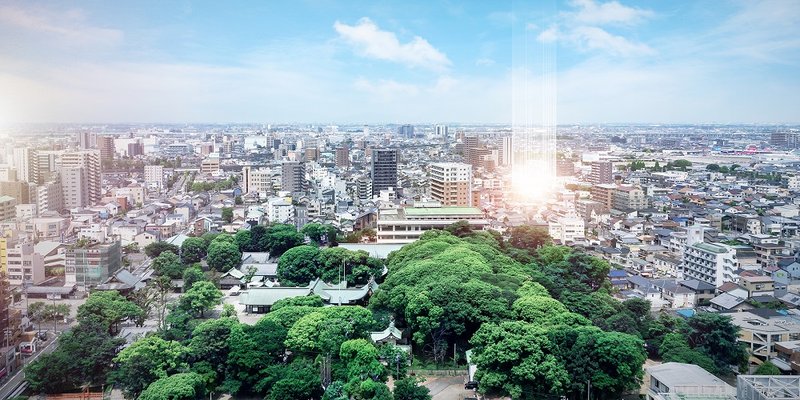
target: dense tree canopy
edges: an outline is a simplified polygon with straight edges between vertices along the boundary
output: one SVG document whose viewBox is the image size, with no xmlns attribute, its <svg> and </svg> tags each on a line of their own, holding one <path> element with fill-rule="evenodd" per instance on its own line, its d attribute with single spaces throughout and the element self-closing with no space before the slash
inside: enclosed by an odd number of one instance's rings
<svg viewBox="0 0 800 400">
<path fill-rule="evenodd" d="M 107 321 L 95 316 L 83 315 L 78 325 L 62 334 L 58 341 L 58 346 L 52 353 L 44 354 L 25 367 L 25 377 L 34 392 L 56 393 L 75 390 L 87 384 L 94 386 L 105 383 L 113 359 L 119 346 L 124 343 L 123 339 L 112 337 L 108 330 Z"/>
<path fill-rule="evenodd" d="M 195 237 L 189 237 L 181 245 L 181 259 L 184 264 L 190 264 L 200 262 L 206 255 L 208 247 L 208 243 L 201 238 Z"/>
<path fill-rule="evenodd" d="M 77 317 L 79 322 L 90 320 L 97 320 L 103 324 L 110 333 L 115 332 L 121 322 L 128 320 L 132 320 L 140 316 L 144 311 L 138 306 L 124 297 L 117 291 L 98 291 L 92 293 L 87 299 L 85 303 L 78 307 Z"/>
<path fill-rule="evenodd" d="M 152 267 L 155 273 L 162 276 L 167 276 L 173 279 L 178 279 L 182 276 L 184 267 L 179 256 L 177 254 L 170 251 L 164 251 L 152 261 Z"/>
<path fill-rule="evenodd" d="M 117 368 L 111 373 L 110 380 L 121 388 L 127 396 L 134 398 L 146 388 L 150 383 L 178 372 L 188 369 L 188 365 L 184 360 L 187 351 L 185 347 L 176 341 L 167 341 L 158 336 L 148 336 L 135 342 L 120 352 L 113 360 Z"/>
<path fill-rule="evenodd" d="M 138 400 L 193 400 L 201 398 L 205 395 L 204 381 L 202 376 L 193 372 L 187 373 L 180 373 L 163 378 L 151 383 L 142 393 Z"/>
<path fill-rule="evenodd" d="M 144 248 L 146 255 L 151 258 L 156 258 L 162 253 L 166 251 L 170 251 L 174 254 L 178 254 L 180 252 L 180 248 L 178 246 L 162 241 L 157 241 L 159 242 L 154 242 L 148 245 Z"/>
<path fill-rule="evenodd" d="M 232 236 L 228 235 L 220 235 L 212 241 L 208 248 L 207 257 L 206 259 L 209 267 L 221 272 L 225 272 L 240 265 L 242 255 Z"/>
<path fill-rule="evenodd" d="M 319 250 L 316 246 L 302 245 L 290 249 L 281 256 L 278 263 L 277 272 L 278 277 L 281 283 L 286 286 L 304 286 L 316 278 L 321 275 L 319 266 L 317 260 L 319 254 Z"/>
</svg>

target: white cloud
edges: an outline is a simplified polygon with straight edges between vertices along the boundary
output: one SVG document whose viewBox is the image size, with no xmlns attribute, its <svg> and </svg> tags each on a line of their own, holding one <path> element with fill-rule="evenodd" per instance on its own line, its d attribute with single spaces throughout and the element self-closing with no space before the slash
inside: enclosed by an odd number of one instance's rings
<svg viewBox="0 0 800 400">
<path fill-rule="evenodd" d="M 496 64 L 496 61 L 490 58 L 480 58 L 476 60 L 475 65 L 478 66 L 491 66 Z"/>
<path fill-rule="evenodd" d="M 452 64 L 446 55 L 434 47 L 424 38 L 417 36 L 407 43 L 401 43 L 395 33 L 382 30 L 368 18 L 363 18 L 355 25 L 348 25 L 338 21 L 333 25 L 340 38 L 351 45 L 361 56 L 405 64 L 414 67 L 420 67 L 440 71 L 444 70 Z"/>
<path fill-rule="evenodd" d="M 559 37 L 558 27 L 554 25 L 543 31 L 537 36 L 537 40 L 543 43 L 551 43 L 557 41 Z"/>
<path fill-rule="evenodd" d="M 27 31 L 48 34 L 58 41 L 71 45 L 113 45 L 119 43 L 123 38 L 123 32 L 119 30 L 92 26 L 87 23 L 85 15 L 80 10 L 74 10 L 58 13 L 48 10 L 41 9 L 31 10 L 10 6 L 0 6 L 0 26 L 4 25 L 22 28 Z"/>
<path fill-rule="evenodd" d="M 570 36 L 571 40 L 575 41 L 577 45 L 592 50 L 600 50 L 614 55 L 625 56 L 632 56 L 654 54 L 653 49 L 643 44 L 630 41 L 621 36 L 611 34 L 603 29 L 595 27 L 583 26 L 573 30 Z"/>
<path fill-rule="evenodd" d="M 616 1 L 612 1 L 604 3 L 598 3 L 593 0 L 572 0 L 571 5 L 579 9 L 575 12 L 570 14 L 574 21 L 581 24 L 598 25 L 613 24 L 630 25 L 638 23 L 646 19 L 653 17 L 654 13 L 650 10 L 635 8 L 623 5 Z"/>
<path fill-rule="evenodd" d="M 539 33 L 537 40 L 543 43 L 553 43 L 559 41 L 570 45 L 582 51 L 598 51 L 615 56 L 628 57 L 655 54 L 654 50 L 645 44 L 636 42 L 617 34 L 613 34 L 599 26 L 611 24 L 631 25 L 653 16 L 652 11 L 629 7 L 623 5 L 615 1 L 604 3 L 597 3 L 592 0 L 573 0 L 570 5 L 578 9 L 574 12 L 562 13 L 559 17 L 560 25 L 554 24 Z"/>
</svg>

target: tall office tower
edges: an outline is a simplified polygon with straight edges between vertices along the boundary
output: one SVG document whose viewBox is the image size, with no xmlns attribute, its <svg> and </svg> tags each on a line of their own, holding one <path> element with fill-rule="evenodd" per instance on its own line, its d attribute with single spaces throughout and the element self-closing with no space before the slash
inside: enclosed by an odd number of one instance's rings
<svg viewBox="0 0 800 400">
<path fill-rule="evenodd" d="M 399 127 L 397 131 L 399 136 L 405 138 L 413 138 L 414 136 L 414 126 L 412 125 L 403 125 Z"/>
<path fill-rule="evenodd" d="M 448 126 L 446 125 L 436 125 L 435 128 L 435 133 L 437 137 L 447 138 L 448 134 Z"/>
<path fill-rule="evenodd" d="M 371 174 L 372 182 L 372 196 L 379 195 L 381 191 L 392 187 L 396 188 L 398 180 L 397 169 L 399 161 L 398 149 L 372 149 L 372 169 Z"/>
<path fill-rule="evenodd" d="M 336 166 L 340 168 L 347 168 L 350 166 L 349 151 L 349 147 L 337 147 L 335 154 Z"/>
<path fill-rule="evenodd" d="M 282 163 L 281 167 L 281 190 L 290 192 L 295 196 L 305 194 L 306 189 L 305 168 L 304 163 L 296 161 L 288 161 Z"/>
<path fill-rule="evenodd" d="M 502 138 L 501 165 L 505 166 L 509 166 L 513 164 L 513 136 L 506 136 Z"/>
<path fill-rule="evenodd" d="M 438 201 L 444 206 L 472 207 L 472 168 L 469 164 L 457 163 L 435 163 L 430 165 L 430 193 L 432 198 Z"/>
<path fill-rule="evenodd" d="M 99 148 L 101 162 L 106 163 L 113 162 L 115 149 L 113 136 L 100 136 L 97 138 L 98 150 Z"/>
<path fill-rule="evenodd" d="M 591 173 L 589 178 L 589 182 L 594 185 L 603 184 L 608 184 L 613 182 L 613 171 L 611 162 L 593 162 L 591 165 Z"/>
<path fill-rule="evenodd" d="M 95 147 L 96 136 L 90 132 L 86 131 L 78 133 L 78 138 L 77 142 L 80 149 L 87 150 Z"/>
<path fill-rule="evenodd" d="M 145 184 L 148 188 L 157 190 L 159 191 L 163 189 L 165 185 L 163 166 L 159 165 L 148 165 L 144 167 L 144 172 Z"/>
<path fill-rule="evenodd" d="M 62 181 L 62 185 L 64 192 L 64 199 L 65 207 L 69 208 L 76 207 L 71 205 L 77 204 L 77 208 L 98 203 L 102 197 L 101 176 L 101 165 L 100 152 L 97 150 L 83 150 L 63 153 L 61 157 Z M 73 190 L 72 186 L 76 184 L 80 185 L 80 190 Z M 83 171 L 76 171 L 79 169 Z"/>
<path fill-rule="evenodd" d="M 38 179 L 37 151 L 35 149 L 27 148 L 14 148 L 14 164 L 17 171 L 17 176 L 18 180 L 32 183 L 36 183 Z"/>
</svg>

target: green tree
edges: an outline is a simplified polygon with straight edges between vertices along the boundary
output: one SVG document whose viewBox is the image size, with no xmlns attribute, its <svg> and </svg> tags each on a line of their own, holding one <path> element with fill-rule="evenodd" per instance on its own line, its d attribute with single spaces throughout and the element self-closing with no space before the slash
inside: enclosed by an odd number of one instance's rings
<svg viewBox="0 0 800 400">
<path fill-rule="evenodd" d="M 205 275 L 199 266 L 196 265 L 185 269 L 183 273 L 183 281 L 184 283 L 183 290 L 186 291 L 190 290 L 193 285 L 198 282 L 207 280 Z"/>
<path fill-rule="evenodd" d="M 230 224 L 233 220 L 234 215 L 233 214 L 233 208 L 227 207 L 223 207 L 221 212 L 221 216 L 224 221 Z"/>
<path fill-rule="evenodd" d="M 285 252 L 280 258 L 278 262 L 277 275 L 281 283 L 288 286 L 306 285 L 311 281 L 321 275 L 317 258 L 320 252 L 318 248 L 313 246 L 304 245 L 292 248 Z"/>
<path fill-rule="evenodd" d="M 34 392 L 56 393 L 75 390 L 87 384 L 93 386 L 105 383 L 113 359 L 119 346 L 125 343 L 123 339 L 115 338 L 109 333 L 105 322 L 99 317 L 93 315 L 82 318 L 77 326 L 63 333 L 58 340 L 58 347 L 52 352 L 48 354 L 43 354 L 25 367 L 25 378 Z"/>
<path fill-rule="evenodd" d="M 481 382 L 480 391 L 509 395 L 514 399 L 535 397 L 535 393 L 564 394 L 570 382 L 570 376 L 563 364 L 555 355 L 556 347 L 548 337 L 546 330 L 524 322 L 504 322 L 498 325 L 491 323 L 485 324 L 477 331 L 470 341 L 473 346 L 474 361 L 477 366 L 476 379 Z"/>
<path fill-rule="evenodd" d="M 182 275 L 184 268 L 179 256 L 169 251 L 164 251 L 152 261 L 152 268 L 156 274 L 169 277 L 173 279 L 179 279 Z"/>
<path fill-rule="evenodd" d="M 304 235 L 296 230 L 293 225 L 281 224 L 277 224 L 269 227 L 266 235 L 263 240 L 259 242 L 259 246 L 262 251 L 268 251 L 271 257 L 275 258 L 279 257 L 288 250 L 294 247 L 304 244 Z"/>
<path fill-rule="evenodd" d="M 252 234 L 250 230 L 240 230 L 234 235 L 235 241 L 238 247 L 241 252 L 249 252 L 256 251 L 253 245 Z"/>
<path fill-rule="evenodd" d="M 678 333 L 667 333 L 664 337 L 659 349 L 662 361 L 667 362 L 675 362 L 692 364 L 697 365 L 712 373 L 718 372 L 717 367 L 712 359 L 703 353 L 699 351 L 690 348 L 685 336 Z"/>
<path fill-rule="evenodd" d="M 739 328 L 731 323 L 731 317 L 722 314 L 701 312 L 689 319 L 688 323 L 692 331 L 688 336 L 688 340 L 691 347 L 700 350 L 713 359 L 719 370 L 725 370 L 729 365 L 745 366 L 749 355 L 741 343 L 737 343 Z"/>
<path fill-rule="evenodd" d="M 474 233 L 468 221 L 462 220 L 449 225 L 444 229 L 455 236 L 463 238 L 468 237 Z"/>
<path fill-rule="evenodd" d="M 170 251 L 174 254 L 179 254 L 180 250 L 178 246 L 162 241 L 154 242 L 146 246 L 144 249 L 146 255 L 151 258 L 156 258 L 162 253 L 166 251 Z"/>
<path fill-rule="evenodd" d="M 274 312 L 284 307 L 302 306 L 307 307 L 323 307 L 324 305 L 321 297 L 314 294 L 314 295 L 295 297 L 287 298 L 279 300 L 274 303 L 270 309 L 270 312 Z"/>
<path fill-rule="evenodd" d="M 431 400 L 430 392 L 428 388 L 420 385 L 421 381 L 414 377 L 409 377 L 395 381 L 393 397 L 394 400 Z"/>
<path fill-rule="evenodd" d="M 181 259 L 184 264 L 190 264 L 200 262 L 205 257 L 208 246 L 202 238 L 194 237 L 185 239 L 181 246 Z"/>
<path fill-rule="evenodd" d="M 234 204 L 236 205 L 240 205 L 244 204 L 242 197 L 240 195 L 236 195 L 234 199 Z"/>
<path fill-rule="evenodd" d="M 289 328 L 285 343 L 288 349 L 294 352 L 311 352 L 327 354 L 336 354 L 344 341 L 351 339 L 367 338 L 370 331 L 375 328 L 375 321 L 371 312 L 362 307 L 344 306 L 333 306 L 331 307 L 316 308 L 308 307 L 313 311 L 302 316 Z M 284 307 L 280 311 L 289 310 L 302 307 Z"/>
<path fill-rule="evenodd" d="M 714 172 L 716 172 L 720 171 L 721 167 L 717 164 L 709 164 L 706 166 L 706 170 Z"/>
<path fill-rule="evenodd" d="M 317 256 L 317 264 L 319 268 L 318 272 L 323 281 L 331 283 L 338 283 L 344 278 L 351 285 L 362 285 L 368 283 L 371 278 L 381 276 L 384 266 L 382 261 L 376 258 L 370 257 L 366 251 L 351 251 L 341 247 L 330 247 L 320 250 Z"/>
<path fill-rule="evenodd" d="M 274 364 L 265 369 L 261 379 L 254 389 L 259 393 L 267 393 L 266 399 L 271 400 L 300 399 L 319 398 L 322 394 L 319 366 L 307 358 L 303 357 L 297 357 L 288 364 Z"/>
<path fill-rule="evenodd" d="M 212 282 L 204 281 L 194 283 L 190 289 L 186 291 L 184 295 L 180 299 L 180 305 L 185 310 L 197 313 L 202 317 L 206 311 L 212 308 L 220 303 L 223 294 L 216 287 Z"/>
<path fill-rule="evenodd" d="M 513 247 L 527 251 L 532 254 L 539 248 L 551 243 L 552 241 L 547 230 L 543 228 L 526 225 L 512 227 L 509 241 L 509 245 Z"/>
<path fill-rule="evenodd" d="M 780 369 L 772 363 L 768 361 L 765 361 L 758 367 L 754 373 L 756 375 L 783 375 Z"/>
<path fill-rule="evenodd" d="M 198 374 L 191 371 L 186 373 L 180 373 L 159 379 L 148 386 L 142 393 L 138 400 L 191 400 L 203 398 L 205 394 L 204 383 L 204 379 Z"/>
<path fill-rule="evenodd" d="M 308 237 L 311 241 L 318 245 L 322 244 L 327 231 L 327 227 L 325 225 L 317 223 L 310 223 L 303 226 L 300 232 L 304 235 Z"/>
<path fill-rule="evenodd" d="M 125 298 L 117 291 L 98 291 L 90 294 L 85 303 L 78 307 L 77 318 L 79 323 L 90 320 L 97 319 L 104 325 L 109 333 L 116 332 L 118 325 L 122 322 L 128 320 L 133 320 L 145 313 L 140 307 Z"/>
<path fill-rule="evenodd" d="M 241 261 L 242 254 L 236 244 L 230 241 L 220 241 L 219 237 L 211 243 L 208 249 L 208 253 L 206 259 L 209 267 L 222 272 L 238 267 Z"/>
<path fill-rule="evenodd" d="M 128 397 L 134 398 L 152 383 L 159 379 L 165 378 L 171 374 L 188 369 L 188 365 L 184 360 L 187 349 L 179 343 L 174 341 L 167 341 L 157 336 L 153 335 L 138 340 L 120 352 L 113 360 L 117 367 L 110 374 L 110 381 L 119 386 Z"/>
</svg>

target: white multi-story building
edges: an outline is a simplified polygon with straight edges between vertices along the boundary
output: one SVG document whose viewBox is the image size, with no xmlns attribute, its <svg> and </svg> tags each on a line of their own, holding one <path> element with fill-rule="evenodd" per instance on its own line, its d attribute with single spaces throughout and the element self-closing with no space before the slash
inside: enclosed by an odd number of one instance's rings
<svg viewBox="0 0 800 400">
<path fill-rule="evenodd" d="M 267 203 L 267 216 L 270 223 L 290 223 L 294 217 L 294 207 L 290 197 L 275 197 L 269 199 Z"/>
<path fill-rule="evenodd" d="M 251 193 L 256 193 L 260 196 L 265 196 L 273 190 L 273 173 L 272 169 L 264 168 L 266 169 L 253 169 L 250 167 L 244 167 L 242 171 L 242 185 L 244 194 Z"/>
<path fill-rule="evenodd" d="M 489 223 L 480 209 L 472 207 L 410 207 L 395 209 L 380 209 L 377 224 L 377 243 L 410 243 L 416 240 L 426 231 L 434 229 L 443 229 L 452 224 L 459 221 L 467 221 L 473 230 L 483 230 Z"/>
<path fill-rule="evenodd" d="M 430 193 L 432 198 L 445 206 L 469 207 L 473 204 L 472 193 L 472 166 L 468 164 L 458 163 L 434 163 L 430 165 Z"/>
<path fill-rule="evenodd" d="M 145 184 L 148 188 L 158 190 L 162 190 L 165 185 L 164 173 L 163 166 L 159 165 L 148 165 L 144 167 L 144 174 Z"/>
<path fill-rule="evenodd" d="M 102 196 L 101 177 L 101 161 L 100 152 L 95 150 L 67 152 L 62 154 L 60 162 L 62 173 L 62 187 L 64 195 L 64 206 L 67 208 L 83 207 L 96 204 L 100 201 Z"/>
<path fill-rule="evenodd" d="M 574 243 L 585 238 L 585 224 L 583 219 L 576 212 L 571 212 L 564 215 L 553 218 L 548 221 L 548 230 L 551 237 L 563 244 L 570 243 Z"/>
<path fill-rule="evenodd" d="M 32 243 L 22 243 L 7 250 L 8 274 L 8 280 L 11 285 L 36 284 L 45 280 L 44 261 L 44 257 L 36 252 Z"/>
<path fill-rule="evenodd" d="M 722 244 L 715 244 L 699 242 L 687 247 L 684 252 L 682 261 L 683 273 L 684 279 L 696 279 L 713 285 L 717 287 L 721 286 L 724 282 L 734 282 L 738 277 L 736 271 L 738 268 L 738 263 L 736 257 L 736 252 L 732 247 Z"/>
</svg>

